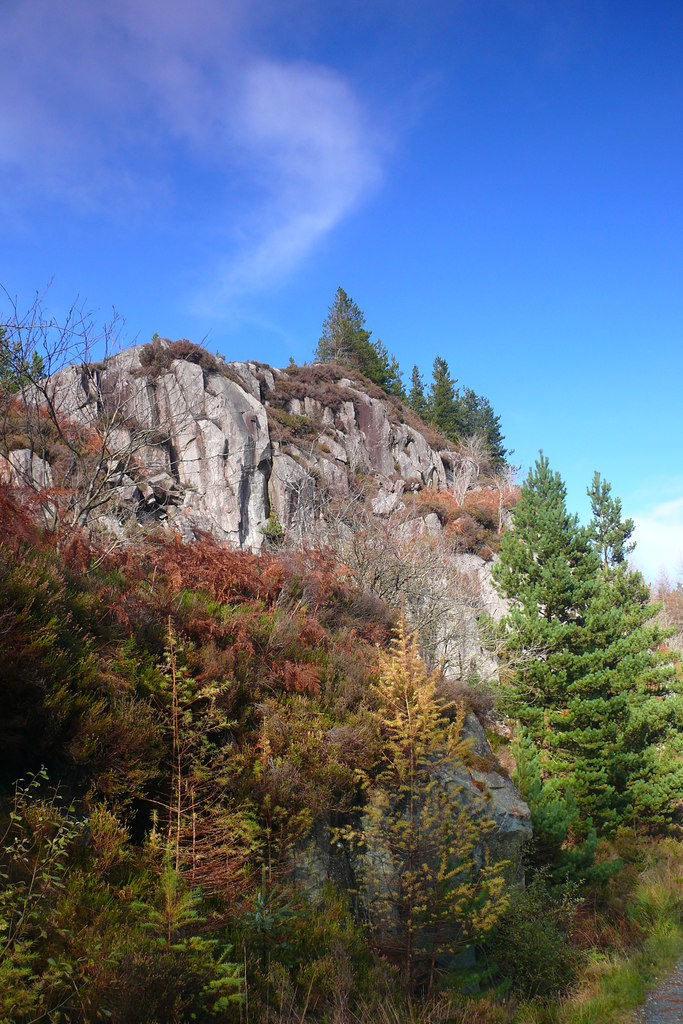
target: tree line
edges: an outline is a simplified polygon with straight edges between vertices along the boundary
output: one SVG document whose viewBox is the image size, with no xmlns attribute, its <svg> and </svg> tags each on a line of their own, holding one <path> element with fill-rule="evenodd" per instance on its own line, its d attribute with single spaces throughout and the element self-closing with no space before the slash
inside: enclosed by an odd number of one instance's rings
<svg viewBox="0 0 683 1024">
<path fill-rule="evenodd" d="M 316 361 L 337 363 L 352 366 L 387 393 L 401 399 L 426 423 L 455 443 L 476 434 L 483 436 L 489 449 L 493 466 L 502 466 L 508 453 L 505 447 L 499 416 L 495 414 L 489 401 L 469 387 L 459 388 L 457 379 L 452 378 L 447 361 L 441 356 L 435 357 L 431 384 L 427 387 L 417 365 L 413 365 L 408 392 L 403 383 L 403 373 L 396 358 L 387 349 L 380 339 L 373 341 L 363 313 L 350 296 L 339 286 L 325 320 L 315 353 Z"/>
</svg>

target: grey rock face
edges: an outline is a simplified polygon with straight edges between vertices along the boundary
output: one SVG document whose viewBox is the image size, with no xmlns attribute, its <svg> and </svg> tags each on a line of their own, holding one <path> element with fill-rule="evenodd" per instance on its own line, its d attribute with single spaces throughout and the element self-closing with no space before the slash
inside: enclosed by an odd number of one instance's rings
<svg viewBox="0 0 683 1024">
<path fill-rule="evenodd" d="M 44 460 L 27 449 L 17 449 L 9 453 L 8 457 L 0 456 L 0 482 L 15 487 L 30 487 L 39 490 L 53 487 L 53 477 L 50 465 Z"/>
<path fill-rule="evenodd" d="M 359 501 L 408 543 L 440 538 L 442 526 L 439 516 L 410 501 L 413 493 L 427 488 L 451 492 L 477 482 L 474 463 L 455 451 L 436 451 L 422 431 L 405 420 L 405 411 L 387 399 L 365 392 L 359 382 L 315 368 L 311 374 L 291 375 L 254 363 L 226 363 L 218 358 L 210 371 L 186 359 L 168 359 L 166 366 L 143 367 L 139 349 L 129 349 L 99 365 L 67 368 L 49 381 L 50 399 L 59 416 L 97 433 L 107 421 L 107 446 L 127 481 L 114 472 L 109 482 L 119 508 L 143 521 L 153 517 L 189 539 L 204 531 L 241 548 L 258 549 L 263 541 L 263 530 L 272 509 L 295 542 L 330 539 L 331 519 L 338 533 L 353 532 L 353 523 L 339 515 L 339 506 Z M 484 563 L 474 556 L 463 556 L 462 572 L 477 578 L 488 612 L 499 617 L 502 604 L 491 588 Z M 460 667 L 460 675 L 470 671 L 468 656 Z"/>
<path fill-rule="evenodd" d="M 378 527 L 396 538 L 396 544 L 429 557 L 428 579 L 424 579 L 420 613 L 439 614 L 429 636 L 434 663 L 442 661 L 448 674 L 465 679 L 475 674 L 487 680 L 497 676 L 497 661 L 481 647 L 477 620 L 482 610 L 499 619 L 506 607 L 491 585 L 489 565 L 475 555 L 452 555 L 438 549 L 443 529 L 440 517 L 413 499 L 424 488 L 459 494 L 478 481 L 473 461 L 455 451 L 437 451 L 397 404 L 366 391 L 357 381 L 317 368 L 292 375 L 254 363 L 216 360 L 210 371 L 187 359 L 173 359 L 149 369 L 135 347 L 95 366 L 67 368 L 49 381 L 50 399 L 59 416 L 97 434 L 106 424 L 112 501 L 97 510 L 115 532 L 125 520 L 153 522 L 173 530 L 189 541 L 206 532 L 241 549 L 259 550 L 270 514 L 276 513 L 291 543 L 301 546 L 311 542 L 336 544 L 342 554 L 359 531 Z M 6 479 L 38 488 L 51 485 L 51 467 L 25 452 L 12 452 L 3 472 Z"/>
<path fill-rule="evenodd" d="M 109 416 L 108 431 L 118 453 L 132 455 L 128 482 L 117 487 L 118 500 L 130 503 L 143 520 L 151 509 L 173 507 L 173 515 L 163 517 L 188 540 L 203 531 L 244 548 L 259 548 L 262 542 L 261 528 L 269 516 L 267 485 L 271 470 L 272 455 L 266 411 L 259 398 L 260 383 L 248 364 L 236 364 L 230 377 L 217 373 L 206 374 L 198 364 L 174 359 L 167 371 L 156 377 L 149 376 L 140 363 L 139 350 L 131 349 L 109 360 L 104 367 L 86 374 L 73 367 L 60 372 L 50 383 L 51 398 L 60 415 L 94 431 Z"/>
<path fill-rule="evenodd" d="M 405 484 L 414 489 L 449 487 L 448 474 L 441 456 L 418 430 L 398 420 L 387 401 L 366 394 L 357 383 L 342 377 L 337 383 L 346 398 L 331 404 L 313 394 L 287 401 L 285 413 L 317 424 L 317 437 L 283 445 L 272 439 L 267 408 L 283 372 L 259 364 L 216 360 L 216 370 L 208 372 L 195 362 L 177 358 L 155 375 L 142 365 L 139 349 L 132 348 L 95 367 L 69 367 L 50 380 L 50 398 L 59 415 L 93 431 L 108 415 L 110 436 L 119 454 L 134 453 L 125 487 L 113 481 L 119 502 L 127 502 L 142 520 L 152 511 L 187 538 L 205 531 L 240 548 L 259 549 L 263 540 L 262 530 L 273 507 L 285 527 L 308 528 L 313 521 L 324 531 L 326 503 L 349 496 L 354 475 L 377 482 L 376 514 L 385 516 L 398 507 Z M 416 528 L 435 535 L 440 527 L 433 514 Z"/>
<path fill-rule="evenodd" d="M 504 872 L 509 885 L 522 885 L 524 878 L 522 856 L 524 845 L 532 836 L 531 817 L 529 808 L 510 779 L 499 770 L 484 731 L 474 715 L 468 714 L 463 729 L 463 737 L 469 740 L 473 763 L 466 765 L 461 762 L 438 767 L 435 772 L 435 783 L 448 794 L 454 805 L 467 807 L 473 818 L 488 820 L 493 826 L 483 834 L 474 856 L 481 866 L 487 857 L 491 863 L 506 862 Z M 390 903 L 390 892 L 395 889 L 394 869 L 391 853 L 379 844 L 377 828 L 373 830 L 373 837 L 357 850 L 335 838 L 329 821 L 322 819 L 316 823 L 308 840 L 295 858 L 294 872 L 297 879 L 312 895 L 319 895 L 325 883 L 330 880 L 352 891 L 361 907 L 366 907 L 378 900 Z M 361 815 L 358 827 L 363 832 L 363 819 Z M 367 799 L 372 800 L 374 795 L 369 791 Z"/>
<path fill-rule="evenodd" d="M 493 860 L 507 860 L 511 866 L 510 878 L 518 882 L 524 878 L 521 857 L 523 848 L 532 835 L 531 814 L 528 806 L 509 777 L 497 770 L 484 765 L 480 768 L 472 767 L 468 773 L 468 782 L 457 779 L 457 771 L 453 776 L 456 783 L 461 782 L 469 803 L 476 807 L 478 800 L 481 811 L 492 819 L 496 827 L 487 840 L 486 845 Z M 482 725 L 472 713 L 466 717 L 463 733 L 464 737 L 470 740 L 472 752 L 484 762 L 491 761 L 496 763 Z"/>
</svg>

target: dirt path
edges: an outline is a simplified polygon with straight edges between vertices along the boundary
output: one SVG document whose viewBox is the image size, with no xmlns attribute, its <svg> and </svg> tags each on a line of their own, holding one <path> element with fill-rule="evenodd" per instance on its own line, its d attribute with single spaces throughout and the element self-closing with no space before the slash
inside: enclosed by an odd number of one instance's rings
<svg viewBox="0 0 683 1024">
<path fill-rule="evenodd" d="M 649 995 L 645 1005 L 634 1015 L 634 1024 L 683 1024 L 683 958 L 678 963 L 672 974 L 659 984 Z"/>
</svg>

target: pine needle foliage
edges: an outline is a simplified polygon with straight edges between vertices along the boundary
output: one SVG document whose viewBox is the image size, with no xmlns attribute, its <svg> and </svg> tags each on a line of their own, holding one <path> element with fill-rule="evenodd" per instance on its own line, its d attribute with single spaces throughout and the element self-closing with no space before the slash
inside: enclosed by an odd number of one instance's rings
<svg viewBox="0 0 683 1024">
<path fill-rule="evenodd" d="M 502 535 L 500 560 L 492 572 L 499 589 L 513 603 L 501 626 L 504 653 L 510 663 L 509 711 L 517 718 L 542 753 L 544 773 L 564 790 L 569 784 L 579 810 L 580 832 L 587 837 L 592 821 L 599 832 L 612 833 L 621 824 L 662 826 L 670 819 L 683 783 L 680 758 L 675 749 L 683 711 L 669 652 L 659 650 L 666 636 L 653 620 L 657 610 L 640 575 L 622 564 L 604 565 L 604 544 L 593 527 L 584 527 L 566 509 L 566 486 L 542 453 L 526 480 L 514 512 L 514 529 Z"/>
<path fill-rule="evenodd" d="M 416 636 L 408 634 L 402 618 L 389 651 L 380 655 L 379 677 L 373 688 L 376 704 L 374 717 L 382 742 L 379 771 L 372 779 L 366 778 L 369 796 L 360 831 L 347 831 L 346 835 L 362 848 L 361 873 L 368 902 L 366 911 L 380 947 L 402 963 L 409 985 L 432 983 L 436 966 L 444 964 L 460 949 L 491 929 L 507 904 L 503 863 L 490 864 L 483 851 L 492 823 L 466 805 L 454 774 L 459 768 L 465 775 L 470 746 L 463 736 L 464 709 L 460 707 L 444 708 L 437 698 L 435 675 L 428 673 L 418 651 Z"/>
<path fill-rule="evenodd" d="M 315 354 L 316 362 L 335 362 L 355 367 L 366 377 L 388 394 L 393 394 L 400 398 L 405 397 L 398 363 L 379 339 L 375 342 L 371 341 L 371 332 L 365 328 L 365 317 L 359 307 L 343 289 L 339 287 L 324 323 Z"/>
</svg>

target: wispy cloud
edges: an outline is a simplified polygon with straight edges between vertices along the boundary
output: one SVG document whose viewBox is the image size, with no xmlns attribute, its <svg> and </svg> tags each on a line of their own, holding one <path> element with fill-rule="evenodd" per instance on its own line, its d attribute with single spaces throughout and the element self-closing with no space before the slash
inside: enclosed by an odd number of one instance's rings
<svg viewBox="0 0 683 1024">
<path fill-rule="evenodd" d="M 634 535 L 637 545 L 633 558 L 634 562 L 649 580 L 654 580 L 662 569 L 674 575 L 683 567 L 683 496 L 675 499 L 661 503 L 638 515 L 633 516 L 636 527 Z"/>
<path fill-rule="evenodd" d="M 226 261 L 218 273 L 214 295 L 219 303 L 230 299 L 235 295 L 271 284 L 284 272 L 299 264 L 317 242 L 340 222 L 379 181 L 381 169 L 381 144 L 368 122 L 367 115 L 347 81 L 325 67 L 260 60 L 247 69 L 242 84 L 243 88 L 232 127 L 260 197 L 249 223 L 250 240 L 237 257 Z"/>
<path fill-rule="evenodd" d="M 182 0 L 120 0 L 113 5 L 85 0 L 56 5 L 50 0 L 15 0 L 4 5 L 1 21 L 4 57 L 0 69 L 0 183 L 8 203 L 22 196 L 66 203 L 75 210 L 110 216 L 164 200 L 191 218 L 193 198 L 186 184 L 193 169 L 211 175 L 217 182 L 214 224 L 225 225 L 213 268 L 195 268 L 196 277 L 213 282 L 200 298 L 213 311 L 241 294 L 269 286 L 299 266 L 319 241 L 347 216 L 380 180 L 385 149 L 367 108 L 346 78 L 324 66 L 276 59 L 262 51 L 252 6 L 245 0 L 199 0 L 190 7 Z"/>
</svg>

